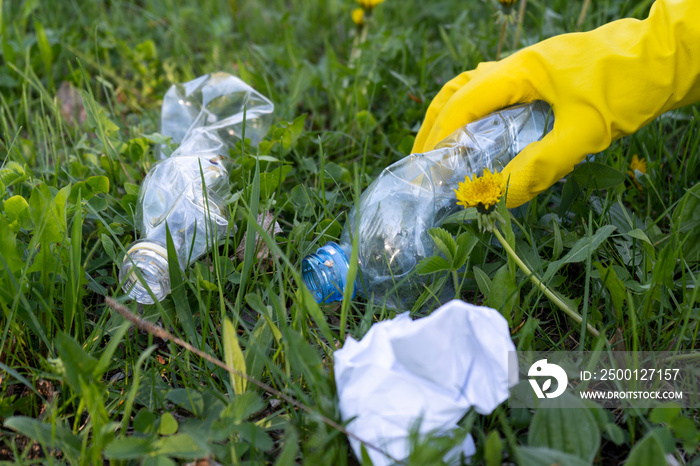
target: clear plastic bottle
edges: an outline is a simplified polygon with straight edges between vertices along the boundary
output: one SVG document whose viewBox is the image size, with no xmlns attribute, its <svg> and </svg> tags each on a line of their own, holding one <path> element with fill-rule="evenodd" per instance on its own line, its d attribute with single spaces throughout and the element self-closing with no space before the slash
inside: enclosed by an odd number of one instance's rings
<svg viewBox="0 0 700 466">
<path fill-rule="evenodd" d="M 208 251 L 209 246 L 214 245 L 229 234 L 228 210 L 224 200 L 231 192 L 226 164 L 229 147 L 240 138 L 245 119 L 245 137 L 255 144 L 261 140 L 269 128 L 274 107 L 270 101 L 238 78 L 225 73 L 212 73 L 186 83 L 173 85 L 164 97 L 161 133 L 182 144 L 169 157 L 155 164 L 148 173 L 140 189 L 135 218 L 136 227 L 141 238 L 130 246 L 120 269 L 119 278 L 125 292 L 139 303 L 151 305 L 154 301 L 148 290 L 160 301 L 170 292 L 170 283 L 166 242 L 166 222 L 169 228 L 182 270 Z M 135 270 L 139 269 L 142 281 Z"/>
<path fill-rule="evenodd" d="M 411 273 L 421 260 L 433 255 L 434 243 L 427 230 L 441 224 L 449 215 L 462 209 L 456 202 L 454 190 L 466 175 L 481 174 L 485 168 L 501 171 L 510 160 L 529 144 L 539 140 L 552 128 L 553 119 L 545 102 L 537 101 L 504 109 L 462 127 L 437 145 L 434 150 L 421 154 L 412 154 L 384 169 L 380 175 L 360 196 L 359 213 L 352 208 L 338 243 L 330 242 L 302 260 L 302 278 L 317 302 L 341 301 L 345 289 L 355 224 L 358 220 L 359 272 L 352 291 L 366 298 L 373 295 L 377 303 L 385 302 L 388 307 L 405 310 L 410 309 L 424 290 L 423 278 Z"/>
</svg>

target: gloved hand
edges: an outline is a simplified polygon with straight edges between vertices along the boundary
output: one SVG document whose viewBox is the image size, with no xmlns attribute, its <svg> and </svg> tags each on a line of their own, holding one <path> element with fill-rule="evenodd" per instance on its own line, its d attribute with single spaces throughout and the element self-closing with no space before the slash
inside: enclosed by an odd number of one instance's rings
<svg viewBox="0 0 700 466">
<path fill-rule="evenodd" d="M 552 106 L 555 117 L 553 130 L 541 141 L 530 145 L 506 166 L 503 173 L 509 180 L 507 206 L 511 208 L 525 203 L 569 173 L 586 155 L 604 150 L 616 139 L 631 134 L 665 112 L 700 100 L 700 0 L 656 0 L 647 20 L 621 19 L 589 32 L 560 35 L 526 48 L 498 62 L 484 62 L 472 71 L 461 74 L 446 84 L 430 105 L 413 147 L 413 153 L 426 152 L 459 127 L 509 105 L 543 99 Z"/>
</svg>

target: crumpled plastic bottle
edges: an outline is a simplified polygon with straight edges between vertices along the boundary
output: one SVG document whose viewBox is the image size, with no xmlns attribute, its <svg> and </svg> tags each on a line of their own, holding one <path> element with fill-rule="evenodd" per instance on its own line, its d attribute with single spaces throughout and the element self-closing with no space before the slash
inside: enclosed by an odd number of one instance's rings
<svg viewBox="0 0 700 466">
<path fill-rule="evenodd" d="M 152 304 L 154 300 L 147 288 L 159 302 L 170 292 L 170 283 L 166 242 L 166 223 L 170 230 L 180 267 L 183 269 L 207 252 L 209 246 L 214 245 L 229 234 L 228 211 L 224 201 L 230 192 L 227 164 L 228 148 L 241 138 L 245 121 L 245 138 L 255 145 L 261 141 L 270 127 L 274 105 L 268 99 L 241 80 L 227 73 L 218 72 L 203 76 L 183 84 L 173 85 L 165 95 L 162 108 L 161 133 L 182 144 L 171 155 L 155 164 L 146 176 L 140 189 L 135 218 L 136 227 L 141 238 L 129 247 L 119 273 L 119 279 L 125 292 L 139 303 Z M 140 271 L 143 281 L 139 279 L 136 269 Z"/>
<path fill-rule="evenodd" d="M 454 190 L 466 176 L 481 175 L 486 168 L 499 171 L 523 149 L 531 143 L 539 140 L 553 127 L 553 119 L 545 102 L 539 101 L 503 109 L 458 129 L 429 152 L 409 155 L 383 170 L 379 177 L 364 191 L 360 198 L 359 211 L 351 210 L 338 243 L 330 242 L 302 260 L 302 279 L 318 303 L 342 300 L 347 281 L 350 254 L 357 223 L 359 270 L 352 296 L 356 293 L 365 298 L 373 296 L 376 303 L 385 303 L 387 307 L 405 310 L 411 308 L 425 289 L 423 277 L 411 273 L 421 260 L 433 255 L 434 243 L 428 233 L 429 229 L 440 225 L 449 215 L 462 209 L 456 202 Z"/>
</svg>

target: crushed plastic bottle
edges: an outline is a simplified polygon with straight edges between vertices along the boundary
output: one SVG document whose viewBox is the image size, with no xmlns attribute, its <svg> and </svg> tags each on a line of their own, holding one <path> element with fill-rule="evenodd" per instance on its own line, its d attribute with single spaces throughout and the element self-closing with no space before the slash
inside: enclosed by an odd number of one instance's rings
<svg viewBox="0 0 700 466">
<path fill-rule="evenodd" d="M 434 150 L 421 154 L 412 154 L 384 169 L 380 175 L 361 195 L 359 211 L 351 210 L 338 243 L 330 242 L 302 260 L 302 279 L 318 303 L 342 300 L 347 278 L 353 236 L 358 221 L 359 271 L 352 294 L 356 293 L 365 298 L 373 296 L 375 301 L 396 309 L 410 309 L 424 290 L 424 278 L 411 273 L 421 260 L 433 255 L 434 243 L 428 233 L 429 229 L 440 225 L 449 215 L 463 209 L 456 204 L 455 187 L 469 175 L 481 175 L 486 168 L 499 171 L 523 149 L 531 143 L 539 140 L 553 127 L 553 119 L 545 101 L 515 106 L 494 113 L 460 128 L 438 144 Z"/>
<path fill-rule="evenodd" d="M 141 238 L 129 247 L 119 274 L 123 289 L 130 297 L 143 304 L 153 304 L 153 300 L 148 288 L 159 302 L 170 292 L 170 283 L 166 242 L 166 222 L 170 230 L 179 264 L 183 270 L 208 251 L 209 246 L 216 244 L 230 233 L 227 208 L 224 201 L 230 192 L 227 164 L 228 148 L 241 138 L 245 119 L 245 136 L 254 145 L 262 140 L 270 126 L 274 106 L 268 99 L 241 80 L 227 73 L 219 72 L 203 76 L 187 83 L 172 85 L 163 100 L 161 130 L 162 134 L 181 144 L 169 157 L 156 163 L 148 173 L 140 189 L 135 218 L 136 227 Z M 139 270 L 143 280 L 139 279 L 135 269 Z"/>
<path fill-rule="evenodd" d="M 187 139 L 187 133 L 199 128 L 215 134 L 225 143 L 232 145 L 241 138 L 245 111 L 245 138 L 250 140 L 252 146 L 257 146 L 267 133 L 271 124 L 274 105 L 264 96 L 240 79 L 227 73 L 217 72 L 200 77 L 188 82 L 171 86 L 164 96 L 161 113 L 161 134 L 171 137 L 173 143 L 180 143 Z M 167 158 L 161 150 L 160 158 Z"/>
</svg>

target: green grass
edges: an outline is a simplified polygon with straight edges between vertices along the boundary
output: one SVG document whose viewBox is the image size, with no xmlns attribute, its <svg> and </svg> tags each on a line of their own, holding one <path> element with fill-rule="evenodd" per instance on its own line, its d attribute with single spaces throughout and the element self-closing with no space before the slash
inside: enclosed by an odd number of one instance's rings
<svg viewBox="0 0 700 466">
<path fill-rule="evenodd" d="M 333 353 L 347 334 L 360 339 L 374 322 L 393 317 L 395 312 L 360 300 L 319 307 L 300 288 L 300 259 L 328 239 L 336 238 L 359 193 L 387 165 L 408 153 L 431 97 L 455 74 L 495 57 L 500 29 L 493 21 L 494 4 L 472 0 L 388 0 L 377 8 L 367 37 L 353 66 L 349 66 L 357 32 L 350 18 L 352 0 L 311 2 L 299 0 L 176 2 L 172 0 L 65 2 L 0 1 L 1 66 L 0 71 L 0 309 L 0 378 L 0 457 L 11 464 L 173 464 L 213 455 L 221 464 L 355 464 L 344 434 L 321 420 L 321 416 L 340 421 L 332 372 Z M 600 191 L 583 169 L 514 213 L 512 227 L 503 227 L 519 255 L 540 277 L 577 242 L 609 224 L 617 229 L 583 260 L 564 264 L 547 278 L 547 285 L 574 302 L 586 321 L 632 350 L 696 349 L 699 325 L 697 185 L 700 168 L 700 106 L 691 106 L 654 122 L 594 158 L 612 169 L 609 186 Z M 260 160 L 249 146 L 232 149 L 230 213 L 238 228 L 234 237 L 173 279 L 174 293 L 161 303 L 141 308 L 124 299 L 117 285 L 118 264 L 135 236 L 133 214 L 138 186 L 155 159 L 160 103 L 169 85 L 220 69 L 236 74 L 274 101 L 276 122 L 258 152 L 275 158 Z M 465 231 L 480 239 L 470 254 L 460 294 L 464 300 L 495 307 L 508 318 L 519 350 L 592 349 L 599 342 L 550 303 L 488 235 L 478 235 L 474 226 L 455 221 L 443 226 L 452 234 Z M 698 465 L 697 435 L 698 411 L 589 410 L 595 420 L 584 436 L 597 438 L 596 464 L 617 464 L 632 454 L 652 461 L 662 451 Z M 551 422 L 543 416 L 503 405 L 488 417 L 469 413 L 459 424 L 477 440 L 476 462 L 538 464 L 519 454 L 517 448 L 533 444 L 531 427 Z M 249 384 L 246 391 L 223 369 L 173 343 L 124 324 L 124 319 L 104 304 L 109 295 L 208 354 L 227 362 L 311 408 L 310 414 Z M 576 29 L 582 2 L 529 0 L 519 47 Z M 651 2 L 611 0 L 592 3 L 579 29 L 587 30 L 623 16 L 645 17 Z M 260 260 L 249 246 L 242 261 L 234 256 L 243 234 L 257 231 L 251 220 L 266 210 L 276 218 L 285 232 L 273 238 L 262 235 L 273 254 Z M 65 81 L 81 91 L 86 113 L 84 124 L 62 114 L 58 90 Z M 433 464 L 452 446 L 444 440 L 417 441 L 411 464 Z M 640 192 L 624 174 L 634 153 L 647 159 L 649 169 Z M 504 54 L 512 53 L 513 30 L 508 32 Z"/>
</svg>

